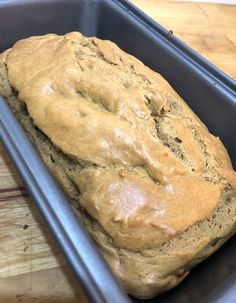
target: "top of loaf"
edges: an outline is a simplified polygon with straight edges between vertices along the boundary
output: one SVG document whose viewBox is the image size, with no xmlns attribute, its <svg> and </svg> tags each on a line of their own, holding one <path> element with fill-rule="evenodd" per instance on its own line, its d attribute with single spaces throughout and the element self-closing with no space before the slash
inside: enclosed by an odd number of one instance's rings
<svg viewBox="0 0 236 303">
<path fill-rule="evenodd" d="M 71 173 L 71 178 L 80 191 L 80 203 L 93 218 L 97 220 L 118 247 L 139 250 L 144 248 L 157 247 L 197 222 L 206 219 L 210 213 L 218 204 L 222 186 L 227 183 L 235 187 L 236 179 L 228 155 L 219 139 L 214 137 L 162 77 L 145 66 L 138 60 L 122 51 L 113 42 L 85 37 L 76 32 L 61 36 L 51 34 L 39 37 L 33 37 L 19 41 L 4 55 L 8 71 L 9 82 L 19 94 L 19 99 L 24 102 L 35 125 L 47 135 L 56 147 L 73 160 L 81 164 L 81 171 Z"/>
</svg>

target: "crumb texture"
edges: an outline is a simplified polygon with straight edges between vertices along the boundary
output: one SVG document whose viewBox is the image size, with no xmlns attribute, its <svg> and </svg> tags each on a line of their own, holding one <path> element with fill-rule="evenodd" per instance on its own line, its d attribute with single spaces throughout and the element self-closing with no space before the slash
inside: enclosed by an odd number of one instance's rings
<svg viewBox="0 0 236 303">
<path fill-rule="evenodd" d="M 39 151 L 46 164 L 63 188 L 73 205 L 78 211 L 78 215 L 94 238 L 114 272 L 129 293 L 142 298 L 149 297 L 169 289 L 181 281 L 188 273 L 190 269 L 217 249 L 235 231 L 236 177 L 227 153 L 220 140 L 209 133 L 207 129 L 185 103 L 159 74 L 152 71 L 137 59 L 121 50 L 113 42 L 96 39 L 95 37 L 87 38 L 76 32 L 60 36 L 52 34 L 25 39 L 18 42 L 9 50 L 0 55 L 0 92 L 6 99 L 12 110 Z"/>
</svg>

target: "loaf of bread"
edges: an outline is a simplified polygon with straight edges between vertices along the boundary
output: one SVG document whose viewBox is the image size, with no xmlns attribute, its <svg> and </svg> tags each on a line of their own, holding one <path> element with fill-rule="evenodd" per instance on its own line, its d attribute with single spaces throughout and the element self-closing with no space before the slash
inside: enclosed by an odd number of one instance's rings
<svg viewBox="0 0 236 303">
<path fill-rule="evenodd" d="M 137 59 L 121 50 L 114 43 L 94 38 L 87 38 L 76 31 L 62 36 L 52 34 L 24 39 L 16 43 L 13 47 L 0 55 L 0 94 L 5 97 L 11 109 L 24 128 L 27 134 L 41 155 L 45 163 L 62 187 L 79 216 L 101 251 L 115 275 L 128 293 L 140 298 L 148 298 L 170 289 L 178 283 L 189 273 L 190 269 L 218 249 L 236 231 L 236 176 L 227 153 L 219 138 L 214 137 L 161 75 L 151 70 Z"/>
</svg>

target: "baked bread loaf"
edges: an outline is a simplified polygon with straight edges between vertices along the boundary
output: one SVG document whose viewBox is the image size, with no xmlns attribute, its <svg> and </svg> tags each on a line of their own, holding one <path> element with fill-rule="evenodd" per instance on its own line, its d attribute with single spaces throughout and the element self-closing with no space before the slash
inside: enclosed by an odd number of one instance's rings
<svg viewBox="0 0 236 303">
<path fill-rule="evenodd" d="M 49 169 L 61 185 L 78 214 L 115 274 L 128 293 L 141 298 L 151 297 L 171 288 L 181 281 L 189 272 L 191 268 L 211 254 L 219 247 L 236 231 L 236 176 L 227 153 L 219 139 L 210 134 L 203 124 L 163 78 L 132 56 L 124 52 L 111 42 L 85 37 L 76 31 L 62 36 L 52 34 L 24 39 L 18 42 L 10 49 L 0 55 L 0 94 L 4 96 L 15 115 L 38 150 Z"/>
</svg>

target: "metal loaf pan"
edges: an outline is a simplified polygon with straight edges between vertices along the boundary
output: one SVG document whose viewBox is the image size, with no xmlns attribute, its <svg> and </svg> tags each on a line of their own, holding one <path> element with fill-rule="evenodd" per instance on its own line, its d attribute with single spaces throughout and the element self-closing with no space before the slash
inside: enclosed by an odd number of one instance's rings
<svg viewBox="0 0 236 303">
<path fill-rule="evenodd" d="M 235 168 L 236 164 L 236 82 L 230 78 L 216 68 L 155 22 L 125 0 L 1 0 L 0 5 L 0 52 L 12 46 L 14 42 L 25 37 L 53 32 L 60 34 L 77 30 L 88 36 L 93 35 L 103 39 L 109 39 L 115 42 L 124 50 L 136 56 L 146 64 L 163 75 L 202 120 L 213 134 L 219 136 L 225 145 Z M 84 241 L 86 248 L 91 244 L 85 232 L 73 220 L 73 226 L 66 220 L 74 218 L 62 197 L 57 209 L 66 210 L 63 216 L 44 204 L 37 195 L 37 185 L 27 173 L 27 166 L 21 165 L 23 161 L 19 154 L 24 154 L 29 147 L 28 145 L 22 145 L 15 154 L 10 150 L 11 143 L 4 134 L 3 123 L 0 127 L 0 136 L 20 172 L 44 217 L 56 236 L 59 243 L 90 298 L 94 302 L 127 302 L 126 298 L 112 278 L 104 263 L 95 250 L 92 254 L 98 266 L 94 266 L 91 275 L 91 266 L 87 257 L 92 251 L 84 249 L 79 240 Z M 236 245 L 236 240 L 234 236 L 215 254 L 196 268 L 192 272 L 181 284 L 165 294 L 153 299 L 144 301 L 131 298 L 133 302 L 184 303 L 236 302 L 236 261 L 235 257 Z M 7 114 L 7 107 L 1 100 L 0 116 L 8 115 L 8 131 L 13 138 L 17 133 L 23 135 L 21 129 L 16 126 L 13 117 Z M 45 175 L 45 168 L 36 160 L 40 174 Z M 44 196 L 47 196 L 48 192 L 55 185 L 50 183 L 52 187 L 44 186 Z M 99 274 L 104 274 L 104 283 L 99 283 Z M 57 190 L 52 193 L 56 199 L 61 193 Z M 80 248 L 80 254 L 81 260 L 76 253 Z M 67 233 L 71 231 L 73 235 L 72 237 Z"/>
</svg>

